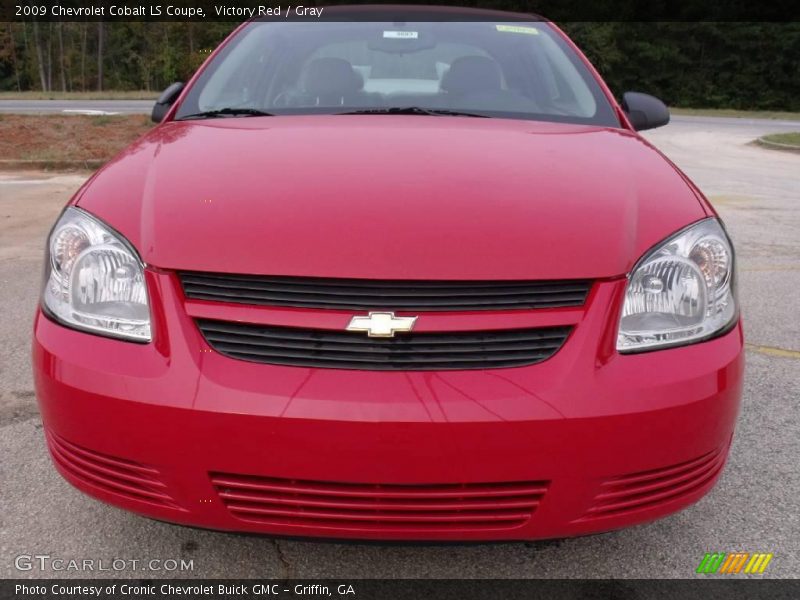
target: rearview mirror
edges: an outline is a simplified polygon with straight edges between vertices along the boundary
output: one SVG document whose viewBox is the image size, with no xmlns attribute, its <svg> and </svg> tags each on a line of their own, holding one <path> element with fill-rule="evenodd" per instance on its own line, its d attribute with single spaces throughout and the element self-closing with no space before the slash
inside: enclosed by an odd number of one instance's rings
<svg viewBox="0 0 800 600">
<path fill-rule="evenodd" d="M 647 94 L 636 92 L 627 92 L 623 94 L 622 106 L 635 130 L 640 131 L 659 127 L 667 124 L 670 120 L 670 116 L 668 108 L 662 101 L 655 97 Z"/>
<path fill-rule="evenodd" d="M 151 113 L 151 119 L 153 122 L 160 123 L 164 118 L 172 105 L 176 100 L 184 87 L 184 82 L 175 82 L 165 89 L 156 101 Z"/>
</svg>

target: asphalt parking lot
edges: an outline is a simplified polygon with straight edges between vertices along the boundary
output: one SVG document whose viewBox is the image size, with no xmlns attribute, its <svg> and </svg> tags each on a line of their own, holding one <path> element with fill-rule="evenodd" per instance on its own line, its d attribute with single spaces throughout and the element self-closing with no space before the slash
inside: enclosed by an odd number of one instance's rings
<svg viewBox="0 0 800 600">
<path fill-rule="evenodd" d="M 41 278 L 41 259 L 45 235 L 59 211 L 87 174 L 0 173 L 0 301 L 5 308 L 0 330 L 0 577 L 87 577 L 94 573 L 19 571 L 13 566 L 18 555 L 45 554 L 65 559 L 193 559 L 192 572 L 146 572 L 127 570 L 93 575 L 128 577 L 172 576 L 195 577 L 448 577 L 588 577 L 611 578 L 691 577 L 706 551 L 755 551 L 775 553 L 765 577 L 796 577 L 800 567 L 800 376 L 800 155 L 754 147 L 748 142 L 765 133 L 800 129 L 800 123 L 684 117 L 647 135 L 706 192 L 726 222 L 738 250 L 741 298 L 747 338 L 747 364 L 743 407 L 730 458 L 720 484 L 695 506 L 661 521 L 603 535 L 545 542 L 468 545 L 391 545 L 296 541 L 195 530 L 147 520 L 89 499 L 65 483 L 50 465 L 35 401 L 29 363 L 29 335 Z"/>
</svg>

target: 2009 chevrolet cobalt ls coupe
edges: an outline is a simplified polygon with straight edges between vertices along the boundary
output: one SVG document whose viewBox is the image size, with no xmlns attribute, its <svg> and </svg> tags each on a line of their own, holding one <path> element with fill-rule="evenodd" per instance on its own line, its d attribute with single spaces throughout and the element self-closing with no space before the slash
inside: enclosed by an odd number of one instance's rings
<svg viewBox="0 0 800 600">
<path fill-rule="evenodd" d="M 715 485 L 729 450 L 741 393 L 743 358 L 732 244 L 709 203 L 688 179 L 635 131 L 667 122 L 665 106 L 649 95 L 628 93 L 620 106 L 581 53 L 549 22 L 500 12 L 423 9 L 398 17 L 396 8 L 374 9 L 367 20 L 355 9 L 339 8 L 328 20 L 246 22 L 212 55 L 187 86 L 171 85 L 153 111 L 160 124 L 87 181 L 71 201 L 49 235 L 43 295 L 35 324 L 33 363 L 49 449 L 59 473 L 81 490 L 106 502 L 158 519 L 217 529 L 340 538 L 425 539 L 529 539 L 586 534 L 655 519 L 694 503 Z"/>
</svg>

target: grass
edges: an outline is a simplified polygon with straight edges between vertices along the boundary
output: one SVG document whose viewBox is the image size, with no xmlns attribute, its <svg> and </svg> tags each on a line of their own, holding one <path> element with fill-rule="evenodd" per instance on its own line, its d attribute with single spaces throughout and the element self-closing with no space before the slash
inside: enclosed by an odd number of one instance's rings
<svg viewBox="0 0 800 600">
<path fill-rule="evenodd" d="M 159 96 L 160 91 L 143 91 L 109 91 L 63 92 L 53 91 L 49 92 L 33 91 L 18 92 L 14 91 L 6 91 L 0 92 L 0 100 L 154 100 Z"/>
<path fill-rule="evenodd" d="M 670 112 L 675 115 L 698 116 L 725 117 L 761 119 L 786 120 L 800 120 L 800 112 L 774 111 L 754 110 L 750 111 L 746 110 L 722 109 L 701 109 L 670 107 Z"/>
<path fill-rule="evenodd" d="M 0 157 L 8 161 L 18 160 L 64 162 L 79 161 L 107 161 L 154 125 L 146 115 L 103 116 L 27 115 L 5 114 L 0 120 Z"/>
<path fill-rule="evenodd" d="M 796 147 L 800 150 L 800 132 L 793 132 L 789 133 L 782 133 L 766 135 L 760 138 L 768 142 L 772 142 Z"/>
</svg>

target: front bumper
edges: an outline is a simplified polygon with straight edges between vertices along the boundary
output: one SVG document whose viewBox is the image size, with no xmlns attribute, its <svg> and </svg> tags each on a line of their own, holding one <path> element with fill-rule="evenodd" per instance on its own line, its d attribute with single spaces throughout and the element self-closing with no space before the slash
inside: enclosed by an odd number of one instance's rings
<svg viewBox="0 0 800 600">
<path fill-rule="evenodd" d="M 741 325 L 717 339 L 681 348 L 624 356 L 610 350 L 610 318 L 624 281 L 598 282 L 569 340 L 553 358 L 533 366 L 507 369 L 439 372 L 375 372 L 271 366 L 234 360 L 208 350 L 186 309 L 185 300 L 169 273 L 148 272 L 157 334 L 152 344 L 127 343 L 66 329 L 38 313 L 33 346 L 35 382 L 51 452 L 61 474 L 77 488 L 108 503 L 158 519 L 214 529 L 321 537 L 428 540 L 484 540 L 553 538 L 609 530 L 662 517 L 696 502 L 714 485 L 722 469 L 733 432 L 741 393 L 743 362 Z"/>
</svg>

